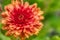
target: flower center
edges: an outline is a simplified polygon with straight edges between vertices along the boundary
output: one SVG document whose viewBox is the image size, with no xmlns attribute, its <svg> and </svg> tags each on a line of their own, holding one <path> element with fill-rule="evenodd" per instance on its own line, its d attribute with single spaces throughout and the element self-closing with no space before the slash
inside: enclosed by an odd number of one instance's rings
<svg viewBox="0 0 60 40">
<path fill-rule="evenodd" d="M 21 20 L 25 17 L 23 15 L 19 15 L 19 20 Z"/>
</svg>

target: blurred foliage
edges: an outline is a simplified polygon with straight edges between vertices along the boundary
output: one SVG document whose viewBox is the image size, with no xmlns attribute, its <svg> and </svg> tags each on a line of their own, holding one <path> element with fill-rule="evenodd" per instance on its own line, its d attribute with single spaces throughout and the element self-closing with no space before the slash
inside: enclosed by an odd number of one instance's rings
<svg viewBox="0 0 60 40">
<path fill-rule="evenodd" d="M 42 21 L 44 25 L 42 29 L 37 36 L 32 36 L 28 39 L 26 40 L 60 40 L 60 0 L 25 0 L 23 1 L 27 1 L 31 4 L 36 3 L 38 4 L 38 8 L 39 7 L 44 11 L 44 15 L 45 19 Z M 19 38 L 8 37 L 3 34 L 5 34 L 3 30 L 2 29 L 2 24 L 0 22 L 0 40 L 11 40 L 11 38 L 14 40 L 18 40 Z M 4 6 L 12 2 L 10 1 L 12 0 L 0 0 L 0 4 L 2 5 L 2 9 L 4 10 Z M 0 11 L 0 13 L 1 13 L 1 12 Z"/>
</svg>

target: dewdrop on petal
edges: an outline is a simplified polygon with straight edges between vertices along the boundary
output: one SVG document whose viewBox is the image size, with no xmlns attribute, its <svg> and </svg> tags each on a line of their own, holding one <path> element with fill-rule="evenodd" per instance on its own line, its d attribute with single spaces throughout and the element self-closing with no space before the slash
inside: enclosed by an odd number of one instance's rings
<svg viewBox="0 0 60 40">
<path fill-rule="evenodd" d="M 1 13 L 3 14 L 1 14 L 3 18 L 2 19 L 2 24 L 4 24 L 3 28 L 1 29 L 6 30 L 7 30 L 6 35 L 9 35 L 7 36 L 12 35 L 15 37 L 20 37 L 22 39 L 20 40 L 25 40 L 25 38 L 29 38 L 29 36 L 36 35 L 38 34 L 41 29 L 43 25 L 41 21 L 42 20 L 44 19 L 43 15 L 42 17 L 43 11 L 41 11 L 41 9 L 37 7 L 37 4 L 36 3 L 32 5 L 28 5 L 30 4 L 27 2 L 23 2 L 23 0 L 11 0 L 11 4 L 6 5 L 5 7 L 5 11 L 3 12 Z"/>
</svg>

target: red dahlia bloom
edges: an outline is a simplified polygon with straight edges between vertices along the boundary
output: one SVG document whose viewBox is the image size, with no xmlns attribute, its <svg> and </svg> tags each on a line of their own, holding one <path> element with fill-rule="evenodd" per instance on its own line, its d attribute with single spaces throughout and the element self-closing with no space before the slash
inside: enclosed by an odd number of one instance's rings
<svg viewBox="0 0 60 40">
<path fill-rule="evenodd" d="M 2 14 L 3 20 L 2 18 L 2 22 L 4 25 L 3 29 L 6 30 L 7 30 L 6 36 L 7 35 L 14 35 L 14 37 L 16 37 L 20 36 L 22 40 L 25 38 L 27 38 L 32 35 L 36 35 L 42 27 L 42 25 L 41 21 L 43 18 L 42 14 L 44 13 L 39 9 L 41 8 L 37 8 L 37 4 L 36 3 L 32 5 L 28 5 L 30 4 L 27 2 L 23 3 L 23 0 L 21 0 L 21 2 L 18 1 L 20 0 L 13 1 L 15 0 L 12 0 L 12 3 L 6 6 L 5 5 L 5 10 Z"/>
</svg>

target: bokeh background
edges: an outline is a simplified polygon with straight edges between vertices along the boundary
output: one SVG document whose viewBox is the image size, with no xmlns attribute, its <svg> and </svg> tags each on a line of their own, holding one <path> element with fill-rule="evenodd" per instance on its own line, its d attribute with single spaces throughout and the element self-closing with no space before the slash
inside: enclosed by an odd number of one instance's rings
<svg viewBox="0 0 60 40">
<path fill-rule="evenodd" d="M 42 22 L 43 22 L 44 25 L 42 29 L 37 36 L 32 36 L 28 39 L 25 40 L 60 40 L 60 0 L 25 0 L 23 1 L 27 1 L 31 4 L 37 3 L 38 4 L 38 8 L 39 6 L 43 12 L 44 10 L 44 14 L 43 14 L 45 18 Z M 15 40 L 19 40 L 21 38 L 15 38 L 12 36 L 8 36 L 10 37 L 6 36 L 5 37 L 5 32 L 6 31 L 2 30 L 2 24 L 0 22 L 0 40 L 12 40 L 10 39 Z M 4 10 L 4 6 L 12 2 L 10 1 L 12 0 L 0 0 L 0 6 L 2 9 L 3 12 Z M 0 13 L 1 15 L 1 10 Z M 1 20 L 1 16 L 0 18 Z"/>
</svg>

